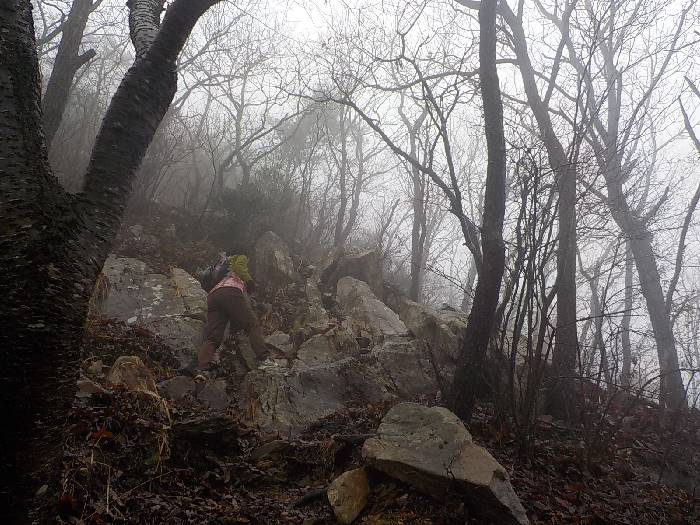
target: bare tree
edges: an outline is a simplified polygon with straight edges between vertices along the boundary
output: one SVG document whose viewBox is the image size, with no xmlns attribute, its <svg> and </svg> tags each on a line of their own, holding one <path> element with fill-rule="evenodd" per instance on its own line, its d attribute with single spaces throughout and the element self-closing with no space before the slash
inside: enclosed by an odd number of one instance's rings
<svg viewBox="0 0 700 525">
<path fill-rule="evenodd" d="M 559 64 L 562 59 L 561 50 L 558 50 L 545 95 L 541 95 L 536 82 L 536 74 L 529 54 L 527 41 L 523 27 L 523 11 L 520 7 L 516 16 L 505 1 L 499 4 L 499 12 L 511 30 L 512 44 L 528 103 L 535 117 L 541 138 L 548 152 L 550 165 L 557 175 L 559 195 L 558 205 L 559 223 L 559 243 L 557 261 L 557 309 L 556 336 L 553 357 L 553 369 L 554 379 L 550 386 L 548 400 L 548 411 L 563 416 L 571 413 L 572 393 L 572 378 L 575 372 L 577 343 L 576 302 L 576 172 L 574 157 L 577 150 L 575 139 L 567 150 L 559 139 L 550 116 L 549 103 L 555 85 Z M 455 0 L 461 4 L 474 9 L 481 4 L 472 0 Z M 575 4 L 568 1 L 563 16 L 567 20 Z"/>
<path fill-rule="evenodd" d="M 624 186 L 634 172 L 636 160 L 635 141 L 631 140 L 645 118 L 649 118 L 649 100 L 657 86 L 666 73 L 671 60 L 681 44 L 680 37 L 686 25 L 686 17 L 693 4 L 689 3 L 681 12 L 667 50 L 659 49 L 661 60 L 652 70 L 640 97 L 630 108 L 625 108 L 623 93 L 625 77 L 630 74 L 630 68 L 623 62 L 627 56 L 624 49 L 639 8 L 617 11 L 616 2 L 611 2 L 607 10 L 598 14 L 586 5 L 586 13 L 590 18 L 590 25 L 579 29 L 588 32 L 593 26 L 598 29 L 590 56 L 600 57 L 600 62 L 581 56 L 580 48 L 575 46 L 569 21 L 539 6 L 539 11 L 559 29 L 570 62 L 581 79 L 585 90 L 585 96 L 578 99 L 578 106 L 589 123 L 586 135 L 605 183 L 606 193 L 598 192 L 598 196 L 606 203 L 615 222 L 628 238 L 654 333 L 660 370 L 662 403 L 673 408 L 681 407 L 685 401 L 685 393 L 667 303 L 667 293 L 673 294 L 673 286 L 664 294 L 649 221 L 665 200 L 664 196 L 643 216 L 636 214 L 631 196 Z M 676 267 L 680 267 L 683 252 L 679 249 Z M 604 81 L 600 90 L 597 81 L 599 73 Z M 600 113 L 600 107 L 605 107 L 606 119 Z M 592 66 L 601 63 L 600 70 Z"/>
<path fill-rule="evenodd" d="M 63 23 L 61 31 L 62 36 L 59 44 L 51 73 L 43 96 L 42 105 L 44 116 L 44 130 L 47 146 L 50 147 L 54 136 L 61 122 L 76 72 L 96 55 L 95 49 L 90 49 L 79 54 L 79 51 L 88 17 L 100 4 L 103 0 L 74 0 L 67 17 Z"/>
<path fill-rule="evenodd" d="M 457 415 L 466 421 L 470 421 L 480 377 L 483 373 L 484 361 L 494 322 L 504 268 L 505 252 L 502 233 L 505 210 L 506 188 L 506 152 L 503 123 L 503 110 L 496 61 L 496 24 L 497 0 L 482 0 L 479 11 L 480 38 L 479 45 L 479 75 L 481 86 L 488 157 L 481 240 L 483 251 L 482 267 L 489 269 L 480 273 L 475 292 L 474 302 L 461 349 L 461 357 L 450 393 L 450 405 Z"/>
<path fill-rule="evenodd" d="M 4 3 L 0 20 L 0 46 L 8 51 L 0 67 L 0 103 L 2 107 L 2 154 L 0 158 L 1 220 L 0 290 L 4 298 L 1 312 L 5 328 L 0 336 L 4 367 L 1 378 L 3 411 L 13 425 L 2 433 L 0 460 L 5 469 L 0 491 L 4 519 L 14 523 L 26 523 L 38 482 L 52 486 L 37 503 L 44 511 L 55 496 L 57 463 L 60 459 L 60 428 L 72 395 L 85 317 L 91 290 L 118 228 L 135 172 L 176 90 L 176 59 L 196 21 L 216 0 L 177 0 L 170 5 L 161 24 L 160 15 L 164 2 L 156 0 L 131 1 L 131 35 L 138 56 L 112 100 L 94 148 L 83 192 L 75 197 L 65 191 L 50 172 L 42 128 L 39 73 L 30 0 L 15 0 Z"/>
</svg>

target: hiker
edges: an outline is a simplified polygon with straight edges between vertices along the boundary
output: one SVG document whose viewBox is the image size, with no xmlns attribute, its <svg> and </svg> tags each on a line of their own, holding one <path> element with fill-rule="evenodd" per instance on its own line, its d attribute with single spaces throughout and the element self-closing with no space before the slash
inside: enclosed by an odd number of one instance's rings
<svg viewBox="0 0 700 525">
<path fill-rule="evenodd" d="M 203 287 L 208 293 L 207 302 L 208 309 L 205 341 L 198 348 L 197 365 L 198 371 L 206 371 L 214 358 L 216 350 L 223 339 L 226 327 L 229 322 L 231 331 L 246 330 L 251 346 L 257 357 L 258 365 L 267 359 L 268 352 L 265 343 L 262 328 L 257 317 L 253 311 L 248 294 L 254 291 L 254 282 L 248 270 L 248 257 L 244 255 L 227 256 L 224 252 L 217 264 L 208 270 L 201 279 Z"/>
</svg>

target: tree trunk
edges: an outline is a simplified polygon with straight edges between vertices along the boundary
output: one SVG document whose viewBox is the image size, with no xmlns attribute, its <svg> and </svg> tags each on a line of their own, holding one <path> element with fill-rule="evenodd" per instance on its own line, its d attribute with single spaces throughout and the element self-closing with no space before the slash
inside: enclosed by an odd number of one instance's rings
<svg viewBox="0 0 700 525">
<path fill-rule="evenodd" d="M 632 352 L 630 333 L 631 320 L 632 316 L 633 298 L 633 258 L 629 241 L 626 241 L 625 258 L 624 291 L 624 311 L 621 323 L 622 366 L 620 382 L 623 388 L 629 388 L 631 384 L 631 374 Z"/>
<path fill-rule="evenodd" d="M 410 275 L 411 279 L 410 283 L 409 298 L 414 301 L 420 302 L 422 287 L 422 279 L 424 272 L 422 265 L 425 237 L 422 233 L 424 229 L 425 219 L 425 207 L 423 185 L 421 175 L 417 168 L 412 167 L 411 172 L 413 187 L 413 210 L 411 240 L 411 262 Z"/>
<path fill-rule="evenodd" d="M 576 219 L 575 215 L 576 205 L 576 172 L 572 166 L 560 166 L 557 183 L 559 192 L 558 216 L 559 232 L 557 262 L 557 318 L 552 365 L 554 377 L 547 394 L 547 412 L 562 417 L 569 417 L 572 411 L 573 397 L 572 380 L 576 368 L 577 346 L 576 288 Z"/>
<path fill-rule="evenodd" d="M 505 250 L 502 234 L 505 209 L 506 154 L 503 125 L 503 110 L 496 61 L 496 16 L 497 0 L 482 0 L 479 8 L 480 38 L 479 50 L 480 64 L 479 70 L 488 156 L 483 221 L 481 232 L 483 253 L 482 268 L 489 269 L 480 273 L 476 288 L 473 308 L 467 326 L 460 361 L 450 393 L 450 408 L 467 423 L 471 418 L 476 395 L 476 390 L 481 378 L 488 344 L 493 326 L 505 262 Z"/>
<path fill-rule="evenodd" d="M 646 303 L 655 339 L 660 370 L 660 404 L 673 409 L 679 409 L 685 405 L 685 390 L 679 365 L 677 350 L 669 316 L 666 311 L 666 305 L 656 258 L 652 244 L 652 235 L 642 220 L 634 215 L 627 205 L 618 182 L 608 181 L 608 195 L 612 216 L 627 238 L 635 261 L 640 287 Z"/>
<path fill-rule="evenodd" d="M 341 158 L 337 163 L 339 171 L 339 187 L 340 193 L 339 197 L 340 201 L 335 224 L 334 235 L 334 247 L 339 247 L 344 244 L 343 235 L 343 230 L 348 201 L 347 188 L 348 154 L 347 156 L 347 140 L 346 117 L 347 112 L 346 108 L 342 107 L 339 121 L 340 129 L 340 134 Z"/>
<path fill-rule="evenodd" d="M 152 44 L 128 72 L 113 99 L 96 142 L 86 179 L 85 193 L 75 196 L 66 193 L 50 172 L 41 122 L 39 70 L 36 53 L 30 0 L 5 1 L 0 9 L 0 41 L 4 59 L 0 64 L 0 196 L 0 290 L 3 300 L 0 310 L 4 328 L 0 333 L 0 350 L 3 364 L 0 380 L 3 415 L 8 422 L 0 440 L 0 462 L 4 470 L 0 486 L 0 505 L 6 523 L 28 523 L 31 508 L 37 507 L 37 520 L 47 522 L 50 505 L 55 503 L 60 473 L 61 427 L 74 392 L 86 312 L 93 285 L 116 233 L 135 173 L 153 135 L 172 98 L 176 85 L 175 61 L 196 20 L 215 0 L 177 0 L 172 3 Z M 34 497 L 38 487 L 45 484 L 50 488 L 35 502 Z"/>
<path fill-rule="evenodd" d="M 74 77 L 78 69 L 94 57 L 96 53 L 91 49 L 80 55 L 78 53 L 89 14 L 94 10 L 93 0 L 74 0 L 62 31 L 61 41 L 58 47 L 52 71 L 43 98 L 44 126 L 47 148 L 51 146 L 52 141 L 60 125 L 69 96 Z"/>
<path fill-rule="evenodd" d="M 575 215 L 576 193 L 576 166 L 568 158 L 566 152 L 554 131 L 547 106 L 540 97 L 532 64 L 528 53 L 527 44 L 521 19 L 517 18 L 508 5 L 503 3 L 502 12 L 513 33 L 514 48 L 527 99 L 537 122 L 541 137 L 547 150 L 550 165 L 555 173 L 559 198 L 558 218 L 559 226 L 559 238 L 557 258 L 557 315 L 552 373 L 553 377 L 548 388 L 546 403 L 547 412 L 564 418 L 571 413 L 571 404 L 573 399 L 572 382 L 575 371 L 577 346 L 576 305 L 576 219 Z"/>
</svg>

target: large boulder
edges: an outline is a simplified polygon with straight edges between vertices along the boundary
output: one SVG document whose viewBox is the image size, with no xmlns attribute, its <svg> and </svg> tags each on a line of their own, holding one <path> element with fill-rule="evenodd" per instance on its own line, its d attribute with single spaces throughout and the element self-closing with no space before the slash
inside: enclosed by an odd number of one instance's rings
<svg viewBox="0 0 700 525">
<path fill-rule="evenodd" d="M 448 410 L 440 407 L 427 407 L 413 403 L 401 403 L 392 408 L 384 417 L 379 427 L 377 436 L 366 440 L 362 450 L 363 458 L 372 466 L 395 478 L 410 484 L 423 492 L 443 501 L 462 498 L 475 516 L 492 523 L 525 525 L 529 523 L 526 513 L 512 487 L 507 472 L 485 449 L 473 443 L 471 436 L 458 417 Z"/>
<path fill-rule="evenodd" d="M 204 339 L 205 325 L 204 321 L 183 315 L 165 315 L 147 319 L 139 324 L 159 336 L 164 342 L 184 356 L 192 356 Z"/>
<path fill-rule="evenodd" d="M 257 241 L 254 249 L 255 257 L 254 261 L 255 265 L 255 277 L 257 281 L 265 285 L 280 288 L 297 281 L 300 279 L 294 268 L 293 262 L 290 256 L 289 248 L 283 240 L 273 232 L 269 231 L 261 236 Z"/>
<path fill-rule="evenodd" d="M 460 347 L 466 330 L 468 315 L 459 311 L 448 309 L 436 309 L 404 298 L 400 303 L 399 316 L 414 336 L 429 345 L 436 359 L 441 366 L 454 366 L 459 357 Z"/>
<path fill-rule="evenodd" d="M 370 355 L 376 360 L 376 367 L 389 384 L 393 392 L 403 399 L 412 399 L 418 396 L 434 397 L 440 389 L 440 378 L 436 377 L 435 368 L 427 349 L 423 343 L 416 340 L 395 338 L 384 342 L 373 348 Z"/>
<path fill-rule="evenodd" d="M 342 277 L 337 284 L 337 300 L 343 311 L 347 316 L 347 325 L 352 332 L 358 334 L 365 332 L 371 336 L 376 342 L 380 342 L 389 337 L 402 337 L 408 335 L 408 330 L 399 316 L 378 299 L 367 284 L 352 277 Z"/>
<path fill-rule="evenodd" d="M 207 307 L 207 296 L 197 280 L 182 269 L 172 268 L 169 275 L 154 273 L 146 263 L 132 258 L 118 257 L 112 254 L 106 260 L 102 273 L 103 292 L 101 300 L 94 305 L 93 312 L 109 318 L 144 327 L 158 335 L 170 346 L 185 355 L 193 353 L 203 339 Z"/>
<path fill-rule="evenodd" d="M 311 424 L 343 408 L 349 403 L 375 403 L 392 398 L 381 377 L 371 369 L 354 358 L 346 358 L 339 361 L 311 367 L 295 367 L 291 369 L 280 367 L 261 368 L 248 373 L 241 388 L 240 405 L 243 421 L 266 432 L 286 436 L 296 436 Z"/>
<path fill-rule="evenodd" d="M 297 352 L 297 361 L 295 361 L 294 366 L 310 366 L 337 361 L 346 357 L 357 357 L 360 353 L 360 348 L 356 340 L 346 331 L 340 328 L 335 328 L 323 334 L 316 335 L 301 345 Z"/>
<path fill-rule="evenodd" d="M 381 258 L 380 252 L 376 249 L 350 250 L 342 248 L 333 251 L 325 261 L 317 268 L 316 277 L 322 290 L 332 293 L 336 292 L 337 283 L 341 278 L 349 276 L 366 283 L 377 297 L 382 298 L 384 291 Z"/>
</svg>

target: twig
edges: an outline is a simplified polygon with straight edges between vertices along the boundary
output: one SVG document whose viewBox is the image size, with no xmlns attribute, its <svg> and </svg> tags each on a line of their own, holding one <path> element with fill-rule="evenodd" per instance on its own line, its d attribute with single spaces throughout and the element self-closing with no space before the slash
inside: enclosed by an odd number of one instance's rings
<svg viewBox="0 0 700 525">
<path fill-rule="evenodd" d="M 163 473 L 159 475 L 149 479 L 130 489 L 122 494 L 122 499 L 128 496 L 132 492 L 137 489 L 145 485 L 172 473 L 184 471 L 192 469 L 182 468 L 180 469 L 174 469 Z"/>
</svg>

